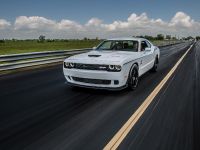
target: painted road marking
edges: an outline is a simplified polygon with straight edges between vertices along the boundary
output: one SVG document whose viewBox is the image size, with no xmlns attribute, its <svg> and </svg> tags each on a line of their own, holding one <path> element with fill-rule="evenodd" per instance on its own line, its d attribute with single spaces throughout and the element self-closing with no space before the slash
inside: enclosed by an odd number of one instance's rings
<svg viewBox="0 0 200 150">
<path fill-rule="evenodd" d="M 114 136 L 104 148 L 104 150 L 113 150 L 117 149 L 120 144 L 124 139 L 137 122 L 144 112 L 148 107 L 151 103 L 162 88 L 175 71 L 184 58 L 191 49 L 192 48 L 194 44 L 190 46 L 190 47 L 183 55 L 178 61 L 175 65 L 164 78 L 157 86 L 152 92 L 145 100 L 140 106 L 133 114 L 128 120 L 122 127 Z"/>
</svg>

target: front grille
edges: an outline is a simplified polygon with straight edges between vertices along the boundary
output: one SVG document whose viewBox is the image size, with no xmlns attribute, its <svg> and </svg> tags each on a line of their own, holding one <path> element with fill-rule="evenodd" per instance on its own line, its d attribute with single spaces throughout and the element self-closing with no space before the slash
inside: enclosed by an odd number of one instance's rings
<svg viewBox="0 0 200 150">
<path fill-rule="evenodd" d="M 104 65 L 92 64 L 84 64 L 76 63 L 74 67 L 74 68 L 78 69 L 89 70 L 107 70 L 108 69 L 108 65 Z"/>
<path fill-rule="evenodd" d="M 111 84 L 111 80 L 107 80 L 95 79 L 81 78 L 77 77 L 72 77 L 74 81 L 86 83 L 96 84 L 100 84 L 107 85 Z"/>
</svg>

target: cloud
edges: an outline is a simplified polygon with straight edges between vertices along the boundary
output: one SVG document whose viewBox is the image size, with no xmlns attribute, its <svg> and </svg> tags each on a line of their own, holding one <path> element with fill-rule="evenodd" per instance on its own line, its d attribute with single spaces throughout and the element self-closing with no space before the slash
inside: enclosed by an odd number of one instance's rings
<svg viewBox="0 0 200 150">
<path fill-rule="evenodd" d="M 2 29 L 6 29 L 11 26 L 11 23 L 4 19 L 0 19 L 0 31 Z"/>
<path fill-rule="evenodd" d="M 177 12 L 173 18 L 172 19 L 170 23 L 171 26 L 183 27 L 190 28 L 194 25 L 194 20 L 190 19 L 192 18 L 186 14 L 182 12 Z"/>
<path fill-rule="evenodd" d="M 190 16 L 183 12 L 177 12 L 174 16 L 170 21 L 164 21 L 160 18 L 155 19 L 153 18 L 149 18 L 146 13 L 141 13 L 143 14 L 138 15 L 134 13 L 129 16 L 126 21 L 121 21 L 119 20 L 114 22 L 110 24 L 102 24 L 103 27 L 108 31 L 110 31 L 110 33 L 115 32 L 120 32 L 118 35 L 122 34 L 123 35 L 127 34 L 132 33 L 132 35 L 155 35 L 159 33 L 167 34 L 171 34 L 173 35 L 175 34 L 183 36 L 193 35 L 195 36 L 198 32 L 200 29 L 200 22 L 195 22 Z"/>
<path fill-rule="evenodd" d="M 88 20 L 85 24 L 81 24 L 75 21 L 66 19 L 62 19 L 61 21 L 57 21 L 38 16 L 21 16 L 17 17 L 12 27 L 11 23 L 3 19 L 0 19 L 0 29 L 4 30 L 10 27 L 12 31 L 6 35 L 13 36 L 9 38 L 37 38 L 39 34 L 43 34 L 50 38 L 80 38 L 87 37 L 92 38 L 97 37 L 103 38 L 119 36 L 147 35 L 156 35 L 160 33 L 165 34 L 179 35 L 182 36 L 195 35 L 199 32 L 200 28 L 200 22 L 198 22 L 193 19 L 187 14 L 183 12 L 177 12 L 170 21 L 165 21 L 160 18 L 150 18 L 146 13 L 138 14 L 132 13 L 127 19 L 123 20 L 116 20 L 110 23 L 106 23 L 102 20 L 98 18 L 94 17 Z M 4 38 L 2 33 L 0 38 Z"/>
<path fill-rule="evenodd" d="M 68 20 L 61 20 L 61 22 L 57 23 L 58 27 L 57 29 L 62 30 L 68 30 L 72 29 L 77 30 L 81 30 L 82 29 L 82 25 L 81 25 L 74 21 Z"/>
<path fill-rule="evenodd" d="M 26 17 L 28 16 L 19 16 L 21 17 L 17 17 L 14 26 L 15 26 L 15 30 L 48 30 L 54 31 L 59 30 L 66 30 L 77 29 L 81 29 L 82 27 L 82 26 L 74 21 L 64 19 L 59 22 L 42 17 L 36 16 Z"/>
<path fill-rule="evenodd" d="M 86 24 L 86 26 L 100 26 L 101 25 L 103 21 L 97 18 L 91 18 Z"/>
<path fill-rule="evenodd" d="M 103 26 L 109 31 L 114 31 L 122 29 L 132 31 L 130 30 L 139 29 L 137 28 L 142 29 L 149 29 L 147 28 L 151 29 L 158 26 L 163 26 L 167 24 L 161 19 L 160 18 L 155 20 L 153 19 L 148 18 L 147 14 L 145 13 L 140 14 L 142 15 L 138 15 L 134 13 L 132 14 L 128 17 L 127 21 L 114 21 L 113 23 L 109 24 L 104 24 Z"/>
<path fill-rule="evenodd" d="M 168 30 L 171 32 L 175 31 L 173 32 L 178 35 L 189 36 L 189 35 L 196 36 L 198 35 L 200 28 L 200 22 L 198 22 L 193 19 L 187 14 L 183 12 L 177 12 L 168 24 Z"/>
<path fill-rule="evenodd" d="M 25 16 L 19 16 L 21 17 L 17 17 L 14 25 L 15 26 L 15 30 L 22 30 L 26 29 L 35 30 L 44 30 L 51 29 L 51 30 L 55 28 L 56 28 L 56 22 L 52 20 L 44 18 L 45 17 L 33 16 L 29 17 Z"/>
</svg>

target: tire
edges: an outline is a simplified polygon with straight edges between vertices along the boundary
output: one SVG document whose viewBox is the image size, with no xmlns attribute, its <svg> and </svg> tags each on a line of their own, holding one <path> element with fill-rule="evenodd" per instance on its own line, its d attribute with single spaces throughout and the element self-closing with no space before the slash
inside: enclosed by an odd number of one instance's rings
<svg viewBox="0 0 200 150">
<path fill-rule="evenodd" d="M 135 90 L 137 88 L 139 79 L 138 68 L 138 67 L 135 63 L 131 68 L 129 75 L 128 82 L 128 86 L 130 90 Z"/>
<path fill-rule="evenodd" d="M 151 72 L 157 72 L 158 65 L 159 63 L 158 56 L 156 56 L 154 63 L 154 65 L 151 70 Z"/>
</svg>

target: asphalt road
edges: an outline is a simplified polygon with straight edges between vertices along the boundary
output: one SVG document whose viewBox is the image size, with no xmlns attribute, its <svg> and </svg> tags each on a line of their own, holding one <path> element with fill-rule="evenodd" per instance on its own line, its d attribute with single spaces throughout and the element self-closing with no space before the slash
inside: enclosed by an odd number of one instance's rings
<svg viewBox="0 0 200 150">
<path fill-rule="evenodd" d="M 0 149 L 3 150 L 11 149 L 16 150 L 28 149 L 35 150 L 40 150 L 85 149 L 102 149 L 129 118 L 164 77 L 189 47 L 189 43 L 183 43 L 177 45 L 161 48 L 161 56 L 160 65 L 157 73 L 147 73 L 142 76 L 138 88 L 134 91 L 125 90 L 118 92 L 77 88 L 72 88 L 64 84 L 65 80 L 63 76 L 61 65 L 38 70 L 29 71 L 8 76 L 0 77 Z M 197 42 L 183 61 L 170 79 L 151 104 L 119 147 L 119 149 L 150 150 L 187 150 L 200 149 L 199 145 L 200 133 L 200 42 Z"/>
</svg>

